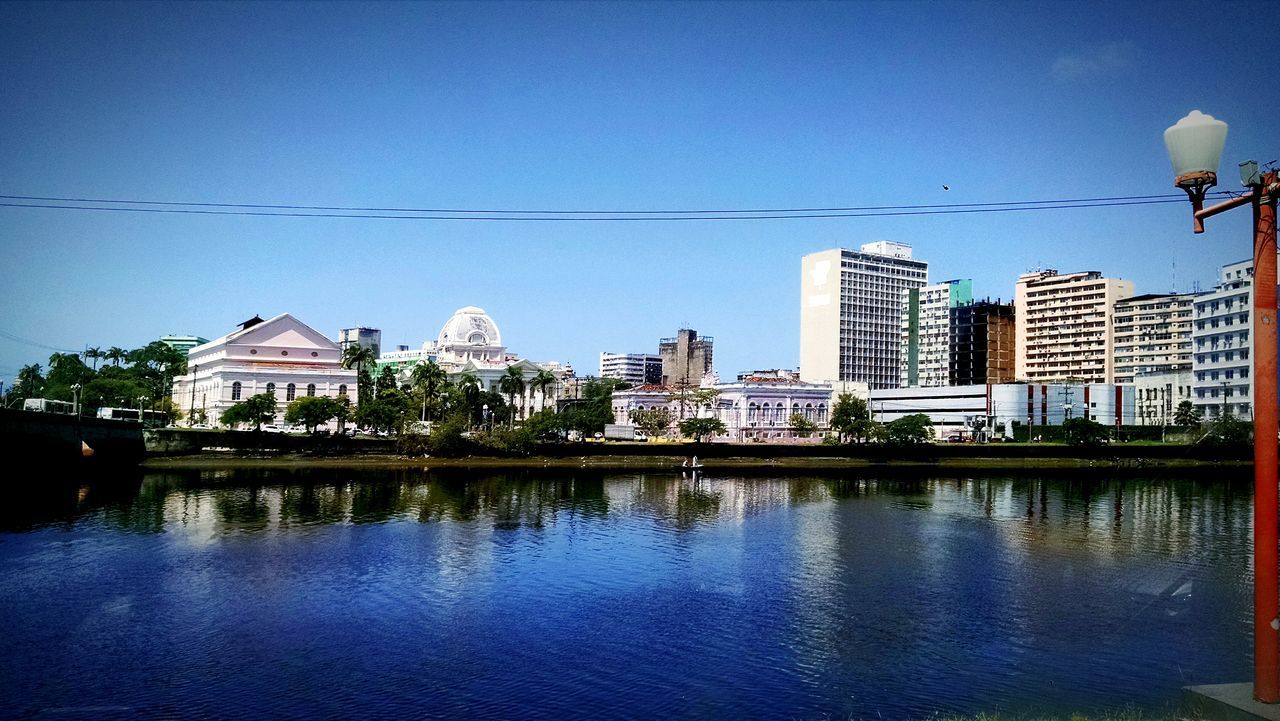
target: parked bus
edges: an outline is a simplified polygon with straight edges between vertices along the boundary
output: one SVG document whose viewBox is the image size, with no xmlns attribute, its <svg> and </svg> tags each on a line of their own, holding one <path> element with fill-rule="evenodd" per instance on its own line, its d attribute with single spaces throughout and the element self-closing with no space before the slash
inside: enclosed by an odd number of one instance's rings
<svg viewBox="0 0 1280 721">
<path fill-rule="evenodd" d="M 100 419 L 128 421 L 137 422 L 139 418 L 139 410 L 135 408 L 120 408 L 104 407 L 98 409 L 97 416 Z M 160 411 L 144 410 L 142 415 L 148 423 L 163 423 L 167 421 L 166 414 Z"/>
<path fill-rule="evenodd" d="M 75 410 L 73 403 L 62 401 L 40 398 L 29 398 L 24 400 L 23 409 L 29 411 L 64 414 L 74 414 Z"/>
</svg>

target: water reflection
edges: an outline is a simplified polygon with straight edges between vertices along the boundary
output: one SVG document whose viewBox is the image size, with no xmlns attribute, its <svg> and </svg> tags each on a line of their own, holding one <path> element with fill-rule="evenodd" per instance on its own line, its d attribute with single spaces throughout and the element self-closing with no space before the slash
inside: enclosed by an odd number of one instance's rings
<svg viewBox="0 0 1280 721">
<path fill-rule="evenodd" d="M 10 582 L 0 590 L 0 613 L 17 621 L 0 644 L 0 683 L 25 690 L 13 713 L 33 716 L 73 699 L 115 699 L 133 709 L 182 708 L 189 715 L 462 715 L 543 718 L 686 715 L 909 718 L 939 713 L 1092 711 L 1132 702 L 1157 710 L 1184 684 L 1245 678 L 1248 669 L 1251 506 L 1249 479 L 841 475 L 785 477 L 685 477 L 668 473 L 362 471 L 326 469 L 154 473 L 32 484 L 0 511 L 0 561 Z M 330 696 L 342 703 L 298 708 L 297 699 Z"/>
</svg>

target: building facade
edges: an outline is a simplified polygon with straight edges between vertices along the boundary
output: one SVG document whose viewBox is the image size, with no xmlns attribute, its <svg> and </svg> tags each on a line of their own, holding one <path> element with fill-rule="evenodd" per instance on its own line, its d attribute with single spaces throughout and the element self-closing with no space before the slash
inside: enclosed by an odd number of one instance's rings
<svg viewBox="0 0 1280 721">
<path fill-rule="evenodd" d="M 1035 438 L 1035 426 L 1060 425 L 1067 418 L 1084 417 L 1109 426 L 1135 424 L 1136 415 L 1134 387 L 1111 384 L 1022 384 L 1013 383 L 957 386 L 942 388 L 915 388 L 871 390 L 869 404 L 874 421 L 888 423 L 908 415 L 920 413 L 929 416 L 934 426 L 936 438 L 943 438 L 952 433 L 966 434 L 977 424 L 1010 437 L 1015 423 L 1032 427 L 1031 438 Z"/>
<path fill-rule="evenodd" d="M 357 327 L 339 330 L 339 345 L 344 350 L 352 344 L 372 351 L 375 357 L 381 355 L 382 346 L 381 341 L 381 332 L 378 328 Z"/>
<path fill-rule="evenodd" d="M 661 339 L 659 343 L 659 354 L 662 366 L 660 384 L 670 386 L 696 386 L 700 384 L 704 376 L 712 372 L 714 339 L 708 336 L 699 337 L 696 331 L 691 329 L 680 329 L 676 337 Z"/>
<path fill-rule="evenodd" d="M 957 306 L 951 309 L 948 381 L 947 385 L 958 386 L 993 383 L 1011 383 L 1015 378 L 1016 335 L 1014 305 L 986 300 Z"/>
<path fill-rule="evenodd" d="M 188 335 L 171 334 L 160 337 L 159 341 L 185 355 L 188 355 L 190 350 L 195 347 L 210 342 L 201 336 Z"/>
<path fill-rule="evenodd" d="M 1113 324 L 1115 354 L 1114 367 L 1115 383 L 1134 383 L 1137 375 L 1191 370 L 1193 345 L 1192 336 L 1194 298 L 1199 294 L 1146 294 L 1116 301 L 1112 320 Z"/>
<path fill-rule="evenodd" d="M 1023 274 L 1019 277 L 1015 290 L 1016 378 L 1030 382 L 1068 381 L 1091 383 L 1110 383 L 1114 377 L 1114 339 L 1112 315 L 1116 301 L 1134 296 L 1132 281 L 1102 277 L 1098 271 L 1059 274 L 1054 269 Z"/>
<path fill-rule="evenodd" d="M 620 379 L 633 385 L 660 384 L 662 380 L 663 359 L 660 355 L 648 354 L 631 354 L 602 352 L 600 356 L 599 369 L 599 377 Z"/>
<path fill-rule="evenodd" d="M 872 388 L 894 388 L 901 379 L 902 311 L 904 292 L 927 286 L 927 262 L 913 259 L 910 245 L 881 241 L 862 245 L 859 251 L 838 248 L 805 255 L 802 260 L 800 350 L 800 374 L 806 382 L 856 381 L 866 383 Z"/>
<path fill-rule="evenodd" d="M 1174 425 L 1175 415 L 1178 405 L 1184 401 L 1193 401 L 1193 371 L 1189 368 L 1184 370 L 1174 370 L 1140 373 L 1135 376 L 1132 382 L 1135 391 L 1136 413 L 1136 421 L 1138 425 L 1153 425 L 1157 426 Z"/>
<path fill-rule="evenodd" d="M 569 366 L 556 362 L 534 362 L 510 353 L 502 341 L 502 335 L 496 323 L 481 307 L 469 306 L 459 309 L 447 320 L 434 341 L 428 340 L 417 350 L 405 347 L 380 355 L 378 362 L 378 373 L 385 367 L 391 367 L 397 374 L 398 382 L 408 385 L 413 366 L 431 361 L 438 364 L 451 382 L 456 382 L 465 375 L 475 376 L 483 390 L 500 392 L 499 383 L 510 367 L 519 368 L 526 386 L 525 394 L 515 400 L 518 420 L 546 408 L 555 408 L 559 384 L 573 372 Z M 556 383 L 549 388 L 534 390 L 527 385 L 540 371 L 546 371 L 556 378 Z"/>
<path fill-rule="evenodd" d="M 287 313 L 263 321 L 256 317 L 242 324 L 238 330 L 189 350 L 188 357 L 188 374 L 173 379 L 173 402 L 191 417 L 202 410 L 209 423 L 218 423 L 223 412 L 234 404 L 257 394 L 272 393 L 278 398 L 276 421 L 281 423 L 287 404 L 302 396 L 347 397 L 354 405 L 358 401 L 356 371 L 342 368 L 339 345 Z"/>
<path fill-rule="evenodd" d="M 725 424 L 727 432 L 712 440 L 729 441 L 793 442 L 797 441 L 818 442 L 822 432 L 808 434 L 795 430 L 791 416 L 798 414 L 822 430 L 829 426 L 832 389 L 829 384 L 816 384 L 788 380 L 750 377 L 745 380 L 703 386 L 717 391 L 716 397 L 706 406 L 684 409 L 670 387 L 650 385 L 613 392 L 613 410 L 616 424 L 632 425 L 630 414 L 636 410 L 666 408 L 673 420 L 669 433 L 678 434 L 677 425 L 682 409 L 686 417 L 717 417 Z"/>
<path fill-rule="evenodd" d="M 1205 419 L 1217 419 L 1225 414 L 1244 419 L 1252 419 L 1252 375 L 1253 367 L 1251 330 L 1253 261 L 1249 259 L 1223 266 L 1219 272 L 1219 283 L 1213 291 L 1198 296 L 1194 299 L 1192 338 L 1193 403 Z"/>
<path fill-rule="evenodd" d="M 968 279 L 945 281 L 941 283 L 903 291 L 903 307 L 901 323 L 902 367 L 899 379 L 899 387 L 935 387 L 948 385 L 950 376 L 951 311 L 958 306 L 972 302 L 972 282 Z"/>
</svg>

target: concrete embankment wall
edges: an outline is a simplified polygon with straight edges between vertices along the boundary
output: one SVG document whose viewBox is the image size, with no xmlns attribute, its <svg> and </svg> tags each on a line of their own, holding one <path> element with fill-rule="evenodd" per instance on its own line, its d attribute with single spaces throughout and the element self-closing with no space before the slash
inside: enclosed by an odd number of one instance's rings
<svg viewBox="0 0 1280 721">
<path fill-rule="evenodd" d="M 141 462 L 145 452 L 141 425 L 136 423 L 9 409 L 0 409 L 0 452 L 7 458 L 49 464 L 77 463 L 84 459 L 82 441 L 94 452 L 89 460 L 96 463 L 129 464 Z"/>
</svg>

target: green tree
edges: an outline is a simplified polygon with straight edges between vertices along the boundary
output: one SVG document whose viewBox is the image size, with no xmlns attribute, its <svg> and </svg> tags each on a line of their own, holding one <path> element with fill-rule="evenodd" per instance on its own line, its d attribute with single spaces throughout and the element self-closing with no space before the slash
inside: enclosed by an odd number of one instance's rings
<svg viewBox="0 0 1280 721">
<path fill-rule="evenodd" d="M 15 387 L 13 391 L 16 395 L 22 398 L 38 398 L 45 381 L 40 364 L 30 364 L 21 368 L 17 374 Z"/>
<path fill-rule="evenodd" d="M 378 374 L 375 384 L 375 396 L 380 397 L 383 392 L 397 387 L 397 378 L 395 370 L 390 366 L 384 366 Z"/>
<path fill-rule="evenodd" d="M 719 395 L 719 391 L 713 388 L 703 388 L 686 384 L 678 384 L 668 396 L 668 400 L 678 403 L 679 407 L 679 418 L 683 419 L 686 414 L 686 408 L 692 407 L 694 416 L 698 415 L 699 409 L 709 408 L 715 399 Z"/>
<path fill-rule="evenodd" d="M 511 423 L 513 428 L 517 413 L 516 411 L 515 396 L 524 394 L 526 386 L 522 370 L 513 364 L 507 368 L 505 373 L 499 380 L 498 386 L 500 391 L 508 396 L 510 405 L 513 410 L 511 414 Z"/>
<path fill-rule="evenodd" d="M 92 369 L 96 372 L 97 368 L 97 362 L 104 357 L 103 351 L 98 347 L 90 347 L 85 350 L 83 354 L 86 361 L 91 360 L 93 361 Z"/>
<path fill-rule="evenodd" d="M 843 393 L 838 398 L 831 411 L 830 422 L 831 427 L 837 431 L 839 439 L 843 441 L 846 437 L 860 441 L 870 438 L 874 433 L 874 427 L 866 401 L 849 393 Z"/>
<path fill-rule="evenodd" d="M 1068 445 L 1077 446 L 1097 446 L 1105 444 L 1109 439 L 1109 432 L 1105 426 L 1093 420 L 1080 417 L 1074 417 L 1064 421 L 1061 428 L 1064 440 Z"/>
<path fill-rule="evenodd" d="M 806 417 L 801 413 L 792 413 L 789 419 L 790 425 L 794 433 L 802 434 L 806 437 L 817 430 L 817 425 Z"/>
<path fill-rule="evenodd" d="M 1252 442 L 1253 426 L 1251 422 L 1228 414 L 1217 417 L 1208 423 L 1205 435 L 1201 438 L 1200 442 L 1211 445 L 1224 446 L 1239 446 L 1248 445 Z"/>
<path fill-rule="evenodd" d="M 127 350 L 117 346 L 111 346 L 104 354 L 104 359 L 112 361 L 114 367 L 119 367 L 121 361 L 125 360 L 127 356 Z"/>
<path fill-rule="evenodd" d="M 434 405 L 438 403 L 447 380 L 446 374 L 441 367 L 432 360 L 415 365 L 410 374 L 411 381 L 416 389 L 422 396 L 422 409 L 421 420 L 425 422 L 427 417 L 428 404 Z"/>
<path fill-rule="evenodd" d="M 615 419 L 612 409 L 612 393 L 621 383 L 615 379 L 602 378 L 598 379 L 589 379 L 582 387 L 582 397 L 570 403 L 561 413 L 564 418 L 564 429 L 575 430 L 589 435 L 602 431 L 605 425 L 613 423 Z"/>
<path fill-rule="evenodd" d="M 357 403 L 363 403 L 366 399 L 373 400 L 371 379 L 365 374 L 366 367 L 375 363 L 378 355 L 371 349 L 352 342 L 344 348 L 342 358 L 342 367 L 348 369 L 355 368 L 357 372 Z"/>
<path fill-rule="evenodd" d="M 700 443 L 705 436 L 725 433 L 727 430 L 724 424 L 719 418 L 711 417 L 700 418 L 695 416 L 680 421 L 679 428 L 682 434 Z"/>
<path fill-rule="evenodd" d="M 1203 420 L 1202 413 L 1196 409 L 1193 403 L 1189 400 L 1181 401 L 1175 410 L 1173 421 L 1175 425 L 1185 427 L 1192 427 L 1199 426 Z"/>
<path fill-rule="evenodd" d="M 285 412 L 284 419 L 287 423 L 303 425 L 308 433 L 314 432 L 317 426 L 324 424 L 336 417 L 339 404 L 337 399 L 324 396 L 303 396 L 288 404 Z"/>
<path fill-rule="evenodd" d="M 545 369 L 540 369 L 528 383 L 529 387 L 531 393 L 538 392 L 542 400 L 541 404 L 545 409 L 547 406 L 548 388 L 554 389 L 557 382 L 556 377 L 551 373 Z"/>
<path fill-rule="evenodd" d="M 885 443 L 898 446 L 922 444 L 930 442 L 933 437 L 933 429 L 931 420 L 927 414 L 910 414 L 883 425 L 883 439 Z"/>
<path fill-rule="evenodd" d="M 672 416 L 668 408 L 663 407 L 648 409 L 637 409 L 630 411 L 629 417 L 634 425 L 649 436 L 656 436 L 665 434 L 672 421 Z"/>
<path fill-rule="evenodd" d="M 545 442 L 563 439 L 564 425 L 564 419 L 553 410 L 548 408 L 544 408 L 530 416 L 522 426 L 536 441 Z"/>
<path fill-rule="evenodd" d="M 256 430 L 261 430 L 262 423 L 274 420 L 277 408 L 277 402 L 273 393 L 262 393 L 250 397 L 229 407 L 221 416 L 221 422 L 232 428 L 242 423 L 253 424 Z"/>
</svg>

